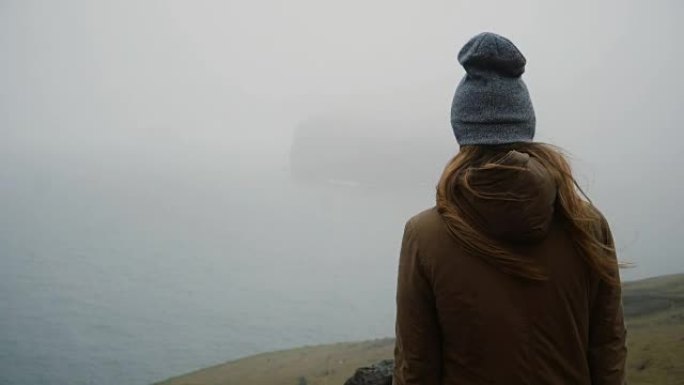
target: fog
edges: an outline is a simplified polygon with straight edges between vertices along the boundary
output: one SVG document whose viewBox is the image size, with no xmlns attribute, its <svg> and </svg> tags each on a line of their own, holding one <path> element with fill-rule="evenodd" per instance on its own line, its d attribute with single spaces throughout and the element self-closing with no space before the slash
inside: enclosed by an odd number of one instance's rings
<svg viewBox="0 0 684 385">
<path fill-rule="evenodd" d="M 396 267 L 403 223 L 413 214 L 434 204 L 434 187 L 444 165 L 458 150 L 449 122 L 451 97 L 464 72 L 455 58 L 461 46 L 476 33 L 489 30 L 510 38 L 529 60 L 524 75 L 537 115 L 537 140 L 559 145 L 568 152 L 581 186 L 609 220 L 621 259 L 637 266 L 621 272 L 624 281 L 684 271 L 681 242 L 684 214 L 680 197 L 684 195 L 682 108 L 684 78 L 679 72 L 684 55 L 683 3 L 675 0 L 639 1 L 340 1 L 0 1 L 0 361 L 0 384 L 144 384 L 254 353 L 304 345 L 393 336 Z"/>
</svg>

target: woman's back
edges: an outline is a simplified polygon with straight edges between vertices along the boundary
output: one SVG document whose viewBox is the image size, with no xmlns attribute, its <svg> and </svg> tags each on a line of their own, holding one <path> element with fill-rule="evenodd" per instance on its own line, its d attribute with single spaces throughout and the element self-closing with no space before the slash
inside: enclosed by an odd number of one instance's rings
<svg viewBox="0 0 684 385">
<path fill-rule="evenodd" d="M 609 227 L 602 215 L 576 193 L 571 173 L 562 156 L 550 147 L 529 142 L 535 130 L 529 131 L 529 120 L 524 120 L 511 132 L 507 122 L 502 128 L 508 137 L 497 137 L 497 125 L 473 120 L 474 114 L 465 125 L 455 124 L 462 150 L 447 167 L 438 187 L 437 205 L 413 217 L 407 222 L 402 243 L 398 279 L 394 384 L 459 384 L 623 384 L 626 349 L 617 260 Z M 485 135 L 471 135 L 481 127 L 491 130 Z"/>
<path fill-rule="evenodd" d="M 436 207 L 414 216 L 408 223 L 401 260 L 403 265 L 399 286 L 404 289 L 398 293 L 397 336 L 397 373 L 402 374 L 402 367 L 407 369 L 407 380 L 396 383 L 448 384 L 622 384 L 624 354 L 624 339 L 617 338 L 624 332 L 621 313 L 608 308 L 620 303 L 620 291 L 603 285 L 575 250 L 561 219 L 554 215 L 544 239 L 533 243 L 513 246 L 519 253 L 533 260 L 548 272 L 548 280 L 540 282 L 528 281 L 502 272 L 483 260 L 466 253 L 450 233 Z M 424 367 L 426 378 L 434 377 L 434 382 L 409 380 L 416 367 Z M 610 324 L 603 326 L 601 308 L 615 315 Z M 606 328 L 610 329 L 602 335 L 595 333 Z M 597 298 L 600 287 L 602 298 Z M 601 346 L 604 339 L 609 345 Z"/>
</svg>

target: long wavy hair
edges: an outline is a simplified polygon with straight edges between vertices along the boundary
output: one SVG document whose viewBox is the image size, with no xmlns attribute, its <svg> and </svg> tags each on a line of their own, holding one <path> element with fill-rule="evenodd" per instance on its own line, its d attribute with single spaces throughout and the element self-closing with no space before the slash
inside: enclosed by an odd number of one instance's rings
<svg viewBox="0 0 684 385">
<path fill-rule="evenodd" d="M 459 175 L 472 169 L 511 168 L 496 161 L 512 150 L 528 154 L 540 162 L 555 180 L 557 188 L 555 212 L 561 216 L 576 249 L 586 262 L 603 280 L 612 285 L 619 285 L 619 276 L 616 268 L 614 244 L 611 239 L 606 239 L 602 224 L 603 220 L 599 211 L 594 208 L 590 200 L 577 183 L 572 174 L 571 167 L 560 149 L 547 144 L 534 142 L 489 146 L 462 146 L 456 156 L 446 165 L 437 187 L 436 200 L 438 211 L 444 218 L 450 232 L 469 253 L 483 259 L 505 273 L 533 281 L 545 281 L 548 277 L 546 272 L 532 260 L 514 252 L 502 242 L 491 237 L 479 230 L 471 223 L 454 198 L 457 188 L 464 188 L 476 196 L 482 196 L 481 192 L 475 191 L 466 180 L 459 184 Z"/>
</svg>

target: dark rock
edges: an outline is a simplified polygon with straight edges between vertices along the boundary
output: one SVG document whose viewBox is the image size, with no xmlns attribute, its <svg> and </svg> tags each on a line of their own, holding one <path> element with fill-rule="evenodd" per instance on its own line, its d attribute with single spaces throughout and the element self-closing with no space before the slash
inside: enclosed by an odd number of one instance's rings
<svg viewBox="0 0 684 385">
<path fill-rule="evenodd" d="M 637 363 L 636 368 L 638 371 L 642 371 L 650 367 L 650 365 L 652 361 L 650 358 L 646 358 Z"/>
<path fill-rule="evenodd" d="M 392 380 L 394 365 L 394 360 L 384 360 L 370 366 L 357 369 L 354 375 L 345 382 L 344 385 L 392 385 Z"/>
</svg>

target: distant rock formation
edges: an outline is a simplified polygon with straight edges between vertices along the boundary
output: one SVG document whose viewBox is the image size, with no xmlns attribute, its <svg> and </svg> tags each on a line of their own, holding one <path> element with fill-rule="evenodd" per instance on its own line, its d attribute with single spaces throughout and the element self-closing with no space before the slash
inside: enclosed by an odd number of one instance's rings
<svg viewBox="0 0 684 385">
<path fill-rule="evenodd" d="M 449 122 L 448 109 L 441 102 L 440 87 L 430 87 L 429 90 L 407 90 L 385 95 L 356 96 L 351 100 L 337 100 L 330 111 L 310 116 L 298 123 L 295 128 L 290 153 L 290 175 L 298 182 L 310 184 L 330 183 L 330 180 L 361 186 L 412 187 L 418 185 L 434 185 L 444 166 L 458 150 Z"/>
<path fill-rule="evenodd" d="M 344 385 L 391 385 L 394 366 L 394 360 L 384 360 L 370 366 L 357 369 L 354 375 L 345 382 Z"/>
</svg>

